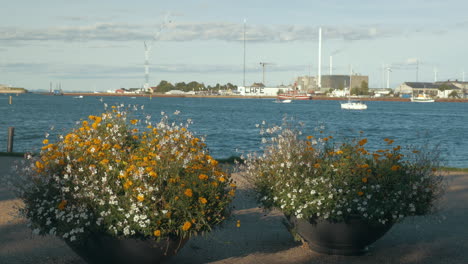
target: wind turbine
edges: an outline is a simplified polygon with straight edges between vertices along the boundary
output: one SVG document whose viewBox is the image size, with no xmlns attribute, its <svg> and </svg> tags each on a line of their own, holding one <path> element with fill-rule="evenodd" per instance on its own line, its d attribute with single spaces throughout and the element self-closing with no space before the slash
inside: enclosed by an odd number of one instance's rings
<svg viewBox="0 0 468 264">
<path fill-rule="evenodd" d="M 387 74 L 387 87 L 385 88 L 390 88 L 390 72 L 392 72 L 392 69 L 389 67 L 386 68 Z"/>
<path fill-rule="evenodd" d="M 166 14 L 166 15 L 157 32 L 149 42 L 144 41 L 145 59 L 145 81 L 144 88 L 146 91 L 149 87 L 149 53 L 151 50 L 153 44 L 157 39 L 163 30 L 167 25 L 168 24 L 172 22 L 168 20 L 169 14 Z"/>
</svg>

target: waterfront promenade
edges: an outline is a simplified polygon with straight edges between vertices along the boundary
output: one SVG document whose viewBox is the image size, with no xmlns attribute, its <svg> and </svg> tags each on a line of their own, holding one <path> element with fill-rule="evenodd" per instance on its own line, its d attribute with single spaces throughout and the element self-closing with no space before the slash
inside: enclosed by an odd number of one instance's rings
<svg viewBox="0 0 468 264">
<path fill-rule="evenodd" d="M 206 235 L 192 238 L 179 253 L 179 254 L 166 263 L 316 263 L 321 264 L 348 263 L 352 264 L 391 263 L 413 264 L 420 263 L 468 263 L 468 173 L 447 173 L 447 193 L 441 204 L 442 210 L 438 215 L 427 217 L 414 217 L 396 225 L 382 238 L 371 246 L 369 253 L 363 256 L 332 256 L 315 253 L 300 243 L 295 242 L 282 223 L 284 219 L 281 213 L 275 211 L 268 213 L 258 208 L 252 192 L 240 173 L 233 175 L 239 187 L 234 203 L 233 215 L 223 226 Z M 85 263 L 60 240 L 54 237 L 33 236 L 23 220 L 14 217 L 15 207 L 22 204 L 1 183 L 0 188 L 0 263 L 5 264 L 14 263 L 81 264 Z M 22 158 L 0 156 L 0 181 L 4 183 L 4 177 L 10 170 L 11 166 Z M 236 220 L 241 220 L 241 228 L 236 227 Z"/>
</svg>

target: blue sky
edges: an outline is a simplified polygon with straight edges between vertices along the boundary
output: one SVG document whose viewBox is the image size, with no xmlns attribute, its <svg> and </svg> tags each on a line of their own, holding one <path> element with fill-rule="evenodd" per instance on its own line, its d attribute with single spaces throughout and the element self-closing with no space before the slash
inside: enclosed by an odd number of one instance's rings
<svg viewBox="0 0 468 264">
<path fill-rule="evenodd" d="M 265 83 L 270 86 L 292 83 L 297 76 L 317 74 L 318 27 L 323 27 L 322 74 L 329 74 L 329 58 L 333 55 L 333 74 L 349 74 L 351 67 L 354 73 L 368 75 L 371 88 L 386 85 L 387 76 L 383 76 L 382 65 L 391 68 L 390 86 L 394 87 L 405 81 L 434 81 L 437 68 L 437 80 L 462 79 L 464 70 L 468 80 L 468 15 L 468 2 L 461 0 L 396 0 L 392 1 L 346 0 L 236 1 L 209 0 L 189 1 L 135 1 L 111 0 L 99 1 L 76 0 L 6 1 L 2 3 L 2 21 L 0 25 L 0 83 L 32 89 L 49 89 L 49 82 L 60 83 L 64 90 L 102 91 L 124 87 L 141 87 L 144 83 L 144 52 L 143 41 L 151 42 L 168 13 L 167 25 L 152 43 L 150 55 L 150 85 L 155 85 L 161 81 L 180 82 L 198 81 L 210 85 L 230 83 L 243 85 L 243 22 L 246 18 L 246 84 L 262 81 L 262 62 L 269 62 L 265 69 Z"/>
</svg>

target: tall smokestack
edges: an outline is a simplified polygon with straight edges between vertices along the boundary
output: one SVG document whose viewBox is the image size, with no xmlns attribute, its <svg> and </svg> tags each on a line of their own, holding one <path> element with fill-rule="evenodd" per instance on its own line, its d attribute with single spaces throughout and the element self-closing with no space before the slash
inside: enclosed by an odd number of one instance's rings
<svg viewBox="0 0 468 264">
<path fill-rule="evenodd" d="M 333 63 L 332 56 L 330 56 L 330 65 L 329 74 L 331 77 L 332 73 L 332 65 Z"/>
<path fill-rule="evenodd" d="M 318 58 L 318 69 L 317 84 L 320 89 L 321 87 L 321 53 L 322 35 L 322 30 L 320 26 L 319 31 L 319 41 Z"/>
</svg>

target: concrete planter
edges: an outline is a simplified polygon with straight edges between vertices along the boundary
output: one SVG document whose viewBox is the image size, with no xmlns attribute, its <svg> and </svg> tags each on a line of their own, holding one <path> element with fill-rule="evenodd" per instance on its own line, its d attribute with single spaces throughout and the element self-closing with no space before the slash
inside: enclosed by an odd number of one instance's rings
<svg viewBox="0 0 468 264">
<path fill-rule="evenodd" d="M 182 248 L 188 239 L 172 238 L 162 239 L 159 242 L 151 239 L 142 240 L 138 239 L 119 239 L 108 235 L 100 234 L 93 234 L 87 238 L 87 239 L 75 242 L 67 242 L 70 248 L 87 262 L 90 263 L 116 263 L 120 264 L 139 263 L 158 263 L 175 255 L 180 248 Z"/>
<path fill-rule="evenodd" d="M 298 219 L 293 216 L 288 217 L 292 229 L 306 241 L 311 249 L 316 252 L 334 255 L 361 255 L 367 252 L 367 247 L 376 241 L 386 233 L 391 228 L 393 224 L 370 224 L 357 217 L 345 222 L 334 223 L 323 219 L 313 219 L 308 221 L 303 219 Z"/>
</svg>

